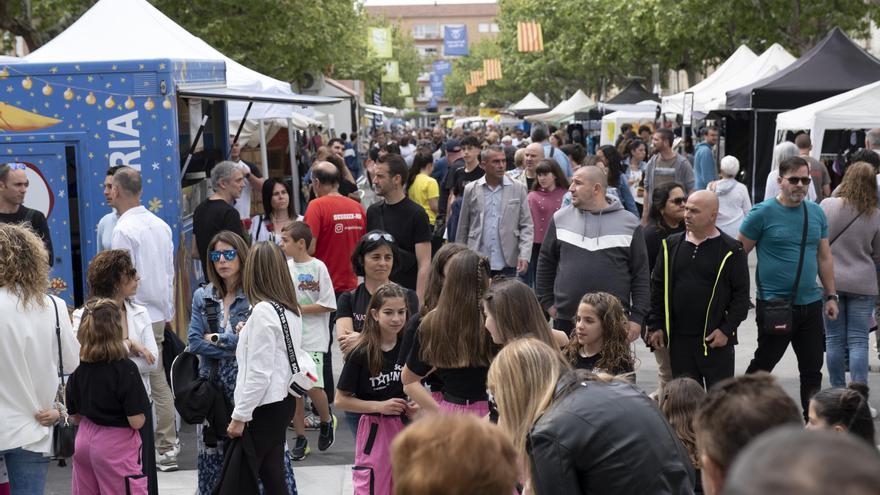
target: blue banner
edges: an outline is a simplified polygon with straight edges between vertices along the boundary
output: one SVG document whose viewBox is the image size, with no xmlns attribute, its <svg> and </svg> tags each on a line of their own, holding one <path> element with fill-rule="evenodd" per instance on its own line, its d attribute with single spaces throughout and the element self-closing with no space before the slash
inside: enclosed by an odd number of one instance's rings
<svg viewBox="0 0 880 495">
<path fill-rule="evenodd" d="M 442 76 L 451 74 L 452 69 L 452 65 L 451 61 L 443 60 L 437 60 L 433 62 L 433 72 Z"/>
<path fill-rule="evenodd" d="M 444 56 L 466 56 L 469 54 L 467 33 L 467 29 L 465 25 L 461 25 L 457 26 L 444 26 Z"/>
<path fill-rule="evenodd" d="M 444 78 L 441 74 L 432 73 L 430 76 L 430 85 L 431 91 L 434 96 L 441 96 L 441 97 L 445 95 L 445 89 Z"/>
</svg>

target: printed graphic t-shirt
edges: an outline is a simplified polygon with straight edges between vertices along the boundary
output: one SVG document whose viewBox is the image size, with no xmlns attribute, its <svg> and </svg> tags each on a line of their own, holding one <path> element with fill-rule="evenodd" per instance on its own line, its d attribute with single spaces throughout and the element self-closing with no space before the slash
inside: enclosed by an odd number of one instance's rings
<svg viewBox="0 0 880 495">
<path fill-rule="evenodd" d="M 351 254 L 361 237 L 365 234 L 366 214 L 360 203 L 342 196 L 325 196 L 316 199 L 310 203 L 305 215 L 305 222 L 310 226 L 316 246 L 314 256 L 324 262 L 329 271 L 335 293 L 354 289 L 357 285 L 357 279 L 350 261 Z"/>
<path fill-rule="evenodd" d="M 337 388 L 342 391 L 350 393 L 359 399 L 370 401 L 383 401 L 393 398 L 406 398 L 400 378 L 402 367 L 398 362 L 398 354 L 400 347 L 400 340 L 392 350 L 383 352 L 383 362 L 380 372 L 374 375 L 370 372 L 367 354 L 362 347 L 353 351 L 346 361 L 338 381 Z"/>
<path fill-rule="evenodd" d="M 327 308 L 336 309 L 336 300 L 330 275 L 324 263 L 315 257 L 305 263 L 298 263 L 292 260 L 288 260 L 288 265 L 295 289 L 298 302 L 301 306 L 317 304 Z M 329 324 L 330 320 L 330 312 L 302 314 L 302 349 L 309 352 L 326 352 L 330 342 Z"/>
</svg>

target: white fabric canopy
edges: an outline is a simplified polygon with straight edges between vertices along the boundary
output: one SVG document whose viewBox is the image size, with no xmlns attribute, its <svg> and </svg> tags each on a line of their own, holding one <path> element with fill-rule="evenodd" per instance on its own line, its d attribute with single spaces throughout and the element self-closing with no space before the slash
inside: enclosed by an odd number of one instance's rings
<svg viewBox="0 0 880 495">
<path fill-rule="evenodd" d="M 601 126 L 600 145 L 614 144 L 621 126 L 626 123 L 632 124 L 634 130 L 643 124 L 653 124 L 656 117 L 656 101 L 653 108 L 647 109 L 623 110 L 610 113 L 603 116 L 601 120 Z"/>
<path fill-rule="evenodd" d="M 726 108 L 726 92 L 748 85 L 765 78 L 783 69 L 797 60 L 779 44 L 774 43 L 751 64 L 743 70 L 737 74 L 733 74 L 730 78 L 722 82 L 716 89 L 717 93 L 708 102 L 705 108 L 709 111 Z"/>
<path fill-rule="evenodd" d="M 226 62 L 226 83 L 229 88 L 287 95 L 294 95 L 289 83 L 275 79 L 252 70 L 229 58 L 177 24 L 145 0 L 100 0 L 63 32 L 41 47 L 21 60 L 30 63 L 64 63 L 133 60 L 168 59 L 193 60 L 216 60 Z M 295 107 L 268 103 L 255 103 L 248 117 L 250 119 L 291 117 Z M 241 120 L 247 102 L 229 102 L 229 120 Z"/>
<path fill-rule="evenodd" d="M 545 111 L 549 110 L 549 106 L 545 103 L 533 93 L 529 92 L 526 96 L 516 103 L 515 103 L 508 108 L 508 111 L 513 113 L 531 111 Z"/>
<path fill-rule="evenodd" d="M 652 100 L 645 100 L 640 102 L 632 104 L 600 104 L 600 108 L 603 108 L 608 111 L 615 112 L 642 112 L 640 113 L 649 112 L 655 114 L 658 106 L 660 106 L 660 102 Z"/>
<path fill-rule="evenodd" d="M 777 115 L 777 136 L 780 136 L 782 131 L 793 130 L 809 130 L 812 143 L 811 157 L 818 158 L 821 152 L 825 130 L 846 129 L 864 129 L 880 127 L 880 114 L 877 110 L 880 106 L 880 81 L 789 111 Z"/>
<path fill-rule="evenodd" d="M 701 81 L 682 92 L 662 98 L 662 113 L 683 114 L 683 100 L 685 92 L 694 92 L 693 112 L 708 113 L 707 103 L 718 94 L 718 88 L 723 87 L 727 80 L 742 72 L 759 57 L 745 45 L 741 45 L 734 53 L 711 74 Z"/>
<path fill-rule="evenodd" d="M 528 122 L 541 122 L 558 123 L 567 121 L 573 119 L 574 114 L 578 112 L 583 112 L 595 107 L 596 103 L 580 89 L 573 96 L 559 104 L 548 112 L 524 117 Z"/>
</svg>

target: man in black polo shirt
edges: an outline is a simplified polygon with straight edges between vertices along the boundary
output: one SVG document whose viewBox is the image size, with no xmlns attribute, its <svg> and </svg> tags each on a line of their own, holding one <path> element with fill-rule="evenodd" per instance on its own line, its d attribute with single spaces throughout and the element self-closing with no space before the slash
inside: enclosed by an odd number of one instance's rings
<svg viewBox="0 0 880 495">
<path fill-rule="evenodd" d="M 699 191 L 690 195 L 687 201 L 685 217 L 686 231 L 671 236 L 663 240 L 652 279 L 651 306 L 648 341 L 655 347 L 669 346 L 671 368 L 674 377 L 688 376 L 695 379 L 707 389 L 719 381 L 733 376 L 735 361 L 734 346 L 737 341 L 737 328 L 748 314 L 749 292 L 749 277 L 747 257 L 741 243 L 716 228 L 715 224 L 718 208 L 718 198 L 710 191 Z"/>
<path fill-rule="evenodd" d="M 247 241 L 238 211 L 232 206 L 236 199 L 240 198 L 244 187 L 245 179 L 241 170 L 236 163 L 229 161 L 223 161 L 214 166 L 210 174 L 211 185 L 214 193 L 203 202 L 195 209 L 193 217 L 193 233 L 195 250 L 192 254 L 193 259 L 200 259 L 203 271 L 206 275 L 207 255 L 208 246 L 213 236 L 223 230 L 227 230 L 237 234 Z"/>
<path fill-rule="evenodd" d="M 52 243 L 46 217 L 39 211 L 23 206 L 29 183 L 26 173 L 27 166 L 22 163 L 6 163 L 0 165 L 0 223 L 22 224 L 27 222 L 35 233 L 40 236 L 48 252 L 50 266 L 54 265 L 54 259 Z"/>
<path fill-rule="evenodd" d="M 387 232 L 393 236 L 400 251 L 397 262 L 392 271 L 391 280 L 415 291 L 422 302 L 427 277 L 430 270 L 432 233 L 427 215 L 423 208 L 405 196 L 404 189 L 407 180 L 408 170 L 403 158 L 396 154 L 387 154 L 375 165 L 373 183 L 377 195 L 381 196 L 384 200 L 370 206 L 367 212 L 367 231 L 379 230 Z"/>
</svg>

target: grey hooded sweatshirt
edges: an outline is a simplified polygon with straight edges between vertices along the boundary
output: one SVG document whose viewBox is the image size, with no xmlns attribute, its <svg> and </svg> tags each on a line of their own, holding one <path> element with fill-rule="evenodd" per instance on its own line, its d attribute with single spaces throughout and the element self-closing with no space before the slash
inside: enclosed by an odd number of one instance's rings
<svg viewBox="0 0 880 495">
<path fill-rule="evenodd" d="M 558 319 L 571 319 L 575 317 L 580 299 L 585 293 L 603 291 L 618 296 L 628 313 L 631 320 L 641 324 L 650 307 L 649 284 L 649 271 L 646 247 L 639 219 L 624 209 L 618 200 L 608 197 L 609 206 L 601 211 L 589 212 L 570 205 L 557 211 L 550 222 L 539 256 L 536 279 L 536 293 L 543 308 L 548 309 L 552 306 L 556 307 Z"/>
</svg>

